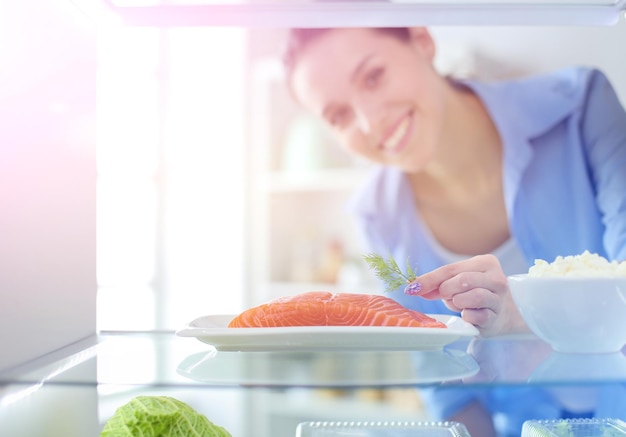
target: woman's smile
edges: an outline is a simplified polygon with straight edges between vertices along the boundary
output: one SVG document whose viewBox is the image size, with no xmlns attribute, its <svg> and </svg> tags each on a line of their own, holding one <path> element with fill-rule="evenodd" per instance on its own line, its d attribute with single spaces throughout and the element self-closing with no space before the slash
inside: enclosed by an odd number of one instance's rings
<svg viewBox="0 0 626 437">
<path fill-rule="evenodd" d="M 413 125 L 413 112 L 411 111 L 403 116 L 386 135 L 381 144 L 381 149 L 387 153 L 398 153 L 403 150 L 408 142 Z"/>
</svg>

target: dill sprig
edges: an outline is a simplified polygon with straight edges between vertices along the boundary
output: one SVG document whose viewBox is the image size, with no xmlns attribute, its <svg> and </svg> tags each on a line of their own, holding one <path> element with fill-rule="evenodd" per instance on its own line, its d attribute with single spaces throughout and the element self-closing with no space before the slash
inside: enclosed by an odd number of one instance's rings
<svg viewBox="0 0 626 437">
<path fill-rule="evenodd" d="M 405 269 L 406 273 L 402 271 L 397 263 L 390 254 L 386 261 L 382 256 L 372 253 L 363 256 L 364 259 L 368 265 L 374 272 L 386 285 L 385 292 L 392 292 L 402 286 L 410 283 L 417 278 L 416 272 L 411 266 L 408 259 L 407 260 Z"/>
</svg>

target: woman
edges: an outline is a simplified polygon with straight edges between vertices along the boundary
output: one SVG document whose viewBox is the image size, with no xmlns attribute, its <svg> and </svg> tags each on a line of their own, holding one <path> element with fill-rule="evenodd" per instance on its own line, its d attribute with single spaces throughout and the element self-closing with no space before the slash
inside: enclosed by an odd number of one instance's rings
<svg viewBox="0 0 626 437">
<path fill-rule="evenodd" d="M 455 80 L 441 76 L 434 68 L 435 44 L 426 28 L 352 29 L 293 29 L 285 58 L 289 86 L 295 98 L 329 125 L 345 148 L 377 164 L 370 178 L 354 198 L 353 207 L 372 252 L 391 253 L 396 260 L 411 260 L 423 274 L 420 278 L 422 299 L 397 291 L 391 295 L 405 306 L 429 313 L 459 313 L 485 336 L 522 332 L 527 329 L 513 303 L 506 281 L 507 274 L 526 272 L 536 258 L 551 260 L 558 255 L 574 255 L 589 250 L 611 259 L 626 259 L 626 115 L 606 77 L 596 69 L 570 68 L 548 75 L 492 84 Z M 496 435 L 490 416 L 497 417 L 498 432 L 519 435 L 522 420 L 538 413 L 545 418 L 562 414 L 547 393 L 520 389 L 511 407 L 506 390 L 477 393 L 449 391 L 432 392 L 431 411 L 438 417 L 463 421 L 474 435 Z"/>
</svg>

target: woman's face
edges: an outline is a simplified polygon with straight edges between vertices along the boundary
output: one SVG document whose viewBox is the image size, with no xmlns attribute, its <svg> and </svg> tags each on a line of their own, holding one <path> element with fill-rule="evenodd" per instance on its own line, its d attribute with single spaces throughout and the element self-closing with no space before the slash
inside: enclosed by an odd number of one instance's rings
<svg viewBox="0 0 626 437">
<path fill-rule="evenodd" d="M 418 172 L 426 166 L 434 154 L 442 132 L 445 104 L 445 80 L 433 69 L 434 43 L 424 28 L 414 28 L 410 41 L 403 41 L 391 35 L 371 29 L 334 29 L 319 36 L 308 44 L 298 58 L 292 77 L 292 87 L 299 101 L 329 124 L 344 146 L 353 152 L 378 163 L 396 166 L 407 172 Z"/>
</svg>

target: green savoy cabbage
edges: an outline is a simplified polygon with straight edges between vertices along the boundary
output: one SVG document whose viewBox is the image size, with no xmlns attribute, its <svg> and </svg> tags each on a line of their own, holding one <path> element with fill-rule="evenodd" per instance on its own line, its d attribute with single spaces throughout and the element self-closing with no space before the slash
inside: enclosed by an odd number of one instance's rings
<svg viewBox="0 0 626 437">
<path fill-rule="evenodd" d="M 99 437 L 233 437 L 226 429 L 212 423 L 204 416 L 185 403 L 173 398 L 165 396 L 137 396 L 126 404 L 117 409 L 115 413 L 106 423 Z"/>
</svg>

